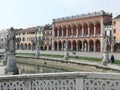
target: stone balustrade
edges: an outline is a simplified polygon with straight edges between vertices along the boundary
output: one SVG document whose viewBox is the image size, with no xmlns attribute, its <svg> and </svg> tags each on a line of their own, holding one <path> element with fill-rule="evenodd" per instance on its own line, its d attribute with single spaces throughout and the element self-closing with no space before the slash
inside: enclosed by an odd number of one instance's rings
<svg viewBox="0 0 120 90">
<path fill-rule="evenodd" d="M 85 72 L 87 73 L 79 72 L 67 72 L 63 73 L 54 73 L 36 74 L 28 74 L 22 75 L 4 76 L 0 76 L 0 90 L 119 90 L 120 88 L 120 74 L 102 73 L 98 73 L 93 72 L 91 73 Z"/>
<path fill-rule="evenodd" d="M 112 13 L 109 13 L 102 10 L 103 11 L 90 13 L 78 15 L 75 16 L 65 17 L 54 19 L 53 18 L 53 22 L 65 21 L 70 20 L 83 18 L 90 17 L 103 15 L 107 15 L 112 16 Z"/>
</svg>

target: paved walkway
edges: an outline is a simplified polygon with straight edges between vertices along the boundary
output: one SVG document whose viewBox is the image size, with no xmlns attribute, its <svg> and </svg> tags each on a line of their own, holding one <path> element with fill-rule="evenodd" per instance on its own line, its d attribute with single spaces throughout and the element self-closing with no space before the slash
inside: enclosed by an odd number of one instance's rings
<svg viewBox="0 0 120 90">
<path fill-rule="evenodd" d="M 81 56 L 91 57 L 102 58 L 103 57 L 103 53 L 101 52 L 76 52 L 76 55 Z M 52 54 L 59 55 L 57 54 L 61 55 L 64 55 L 65 51 L 40 51 L 41 54 Z M 34 51 L 30 50 L 18 50 L 15 52 L 23 53 L 21 52 L 26 53 L 34 53 Z M 113 54 L 115 58 L 115 59 L 120 60 L 120 53 L 113 53 Z M 69 51 L 69 53 L 72 57 L 73 53 L 73 52 Z M 111 55 L 111 53 L 109 53 L 109 58 Z"/>
</svg>

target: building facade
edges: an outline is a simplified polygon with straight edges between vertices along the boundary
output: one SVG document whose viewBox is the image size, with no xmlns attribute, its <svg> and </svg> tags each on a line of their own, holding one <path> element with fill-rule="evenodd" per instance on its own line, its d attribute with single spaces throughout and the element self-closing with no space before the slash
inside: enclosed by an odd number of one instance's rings
<svg viewBox="0 0 120 90">
<path fill-rule="evenodd" d="M 44 26 L 44 30 L 43 34 L 45 35 L 43 35 L 44 39 L 44 50 L 51 50 L 52 48 L 52 25 L 50 24 L 48 24 Z"/>
<path fill-rule="evenodd" d="M 19 30 L 16 32 L 16 49 L 29 50 L 35 49 L 35 45 L 36 41 L 35 43 L 36 39 L 36 30 L 39 28 L 35 27 L 31 27 L 33 28 L 30 28 Z"/>
<path fill-rule="evenodd" d="M 68 40 L 69 38 L 68 45 L 69 50 L 82 51 L 89 51 L 94 52 L 92 51 L 98 52 L 103 51 L 103 39 L 105 31 L 104 30 L 104 24 L 108 23 L 112 21 L 112 15 L 113 14 L 102 11 L 99 11 L 101 12 L 97 12 L 85 14 L 75 16 L 59 18 L 57 19 L 53 19 L 53 24 L 52 41 L 52 50 L 58 50 L 56 51 L 64 50 L 65 46 L 66 36 L 68 33 Z"/>
<path fill-rule="evenodd" d="M 112 25 L 113 31 L 113 36 L 116 43 L 114 47 L 114 51 L 116 52 L 120 52 L 120 15 L 119 15 L 114 18 L 113 19 L 112 23 L 113 27 Z"/>
<path fill-rule="evenodd" d="M 107 50 L 112 53 L 113 51 L 114 53 L 114 48 L 116 47 L 114 47 L 116 42 L 115 41 L 115 37 L 114 39 L 113 33 L 112 22 L 108 23 L 107 22 L 104 26 L 105 33 L 105 37 L 107 37 L 108 41 L 108 43 Z"/>
<path fill-rule="evenodd" d="M 44 49 L 43 38 L 43 34 L 44 26 L 39 26 L 35 27 L 31 27 L 26 29 L 18 30 L 17 29 L 16 36 L 16 49 L 29 50 L 33 50 L 37 49 L 37 43 L 40 50 L 42 50 Z"/>
<path fill-rule="evenodd" d="M 7 30 L 1 30 L 0 33 L 0 48 L 3 48 L 1 49 L 5 48 L 5 38 L 7 38 L 8 32 Z"/>
</svg>

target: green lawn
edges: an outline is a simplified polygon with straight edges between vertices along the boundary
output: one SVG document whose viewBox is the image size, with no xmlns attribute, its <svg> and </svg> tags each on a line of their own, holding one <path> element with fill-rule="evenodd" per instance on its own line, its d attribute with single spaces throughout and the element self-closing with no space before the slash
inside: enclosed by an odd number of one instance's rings
<svg viewBox="0 0 120 90">
<path fill-rule="evenodd" d="M 78 56 L 77 58 L 74 56 L 70 56 L 70 59 L 83 60 L 87 60 L 94 61 L 98 62 L 102 60 L 101 58 L 90 57 Z M 63 58 L 64 56 L 65 55 L 60 55 L 46 54 L 40 54 L 40 56 L 42 56 L 54 58 Z M 33 56 L 33 53 L 17 53 L 17 55 L 28 55 Z M 115 60 L 115 64 L 120 64 L 120 60 Z"/>
</svg>

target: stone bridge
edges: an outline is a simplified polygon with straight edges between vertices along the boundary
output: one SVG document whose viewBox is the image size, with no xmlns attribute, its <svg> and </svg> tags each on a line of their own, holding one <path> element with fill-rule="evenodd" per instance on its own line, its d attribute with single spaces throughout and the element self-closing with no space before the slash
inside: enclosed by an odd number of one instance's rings
<svg viewBox="0 0 120 90">
<path fill-rule="evenodd" d="M 4 76 L 0 76 L 0 90 L 120 90 L 120 74 L 116 73 L 109 73 L 91 72 L 65 72 L 63 73 L 53 73 L 35 74 L 30 74 L 18 75 Z"/>
</svg>

